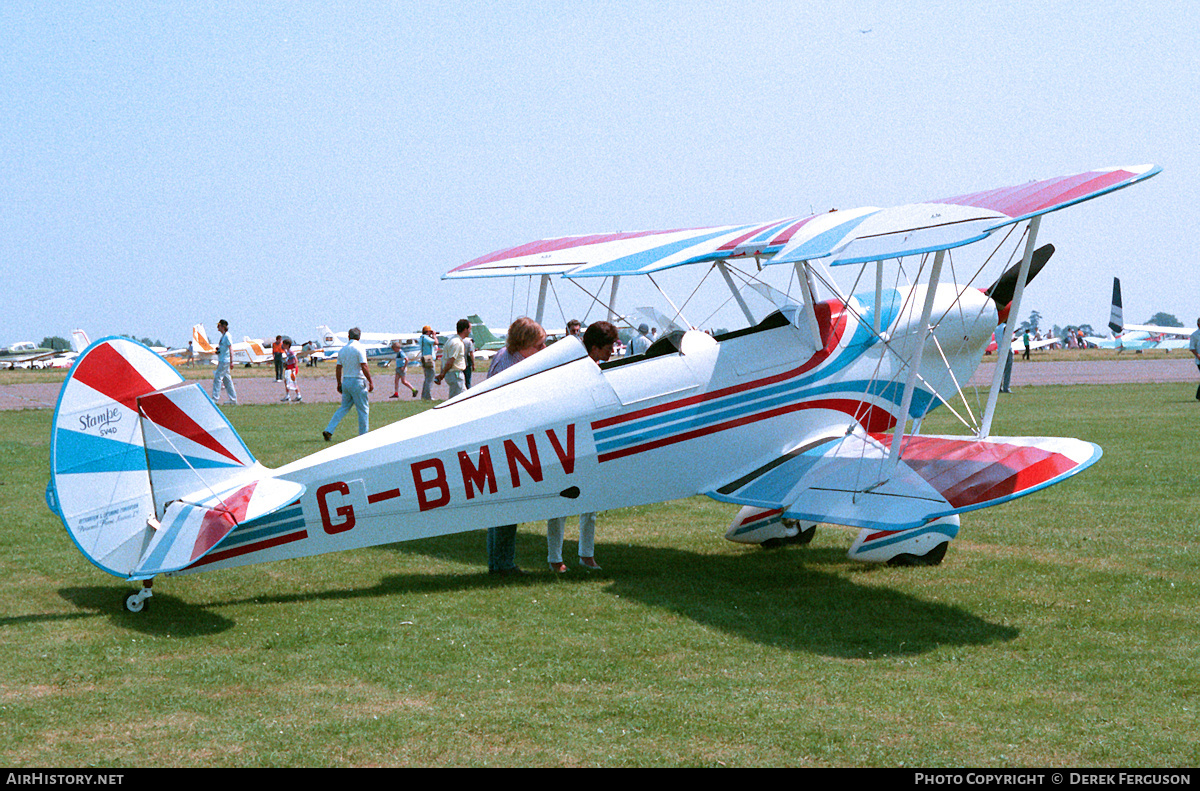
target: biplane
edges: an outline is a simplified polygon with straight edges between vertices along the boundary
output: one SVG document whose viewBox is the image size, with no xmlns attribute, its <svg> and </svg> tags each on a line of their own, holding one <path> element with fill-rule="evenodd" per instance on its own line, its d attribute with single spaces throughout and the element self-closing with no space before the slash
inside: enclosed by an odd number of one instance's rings
<svg viewBox="0 0 1200 791">
<path fill-rule="evenodd" d="M 54 418 L 47 500 L 84 556 L 107 573 L 144 585 L 124 598 L 127 610 L 145 609 L 156 576 L 192 573 L 701 495 L 741 507 L 750 536 L 777 520 L 781 537 L 821 521 L 865 530 L 857 557 L 884 560 L 908 553 L 933 563 L 964 512 L 1007 502 L 1070 478 L 1098 460 L 1102 450 L 1092 442 L 1068 438 L 990 436 L 999 372 L 974 431 L 953 437 L 919 433 L 927 411 L 950 403 L 978 366 L 993 330 L 1016 314 L 1031 269 L 1045 262 L 1053 248 L 1035 245 L 1043 215 L 1145 180 L 1159 168 L 1144 166 L 1103 170 L 891 209 L 862 208 L 739 226 L 547 239 L 485 256 L 448 272 L 447 278 L 524 274 L 575 279 L 616 278 L 684 265 L 711 266 L 733 285 L 732 265 L 785 266 L 794 274 L 795 294 L 769 290 L 777 307 L 759 320 L 746 305 L 747 327 L 713 336 L 695 329 L 663 334 L 646 352 L 596 365 L 575 337 L 563 339 L 460 395 L 419 414 L 271 470 L 259 464 L 199 384 L 188 384 L 152 351 L 129 339 L 104 338 L 79 357 L 62 389 Z M 987 289 L 953 282 L 953 250 L 997 237 L 1008 240 L 1020 227 L 1011 262 Z M 831 266 L 875 273 L 875 288 L 822 299 L 816 294 Z M 884 286 L 884 260 L 908 261 L 909 284 Z"/>
</svg>

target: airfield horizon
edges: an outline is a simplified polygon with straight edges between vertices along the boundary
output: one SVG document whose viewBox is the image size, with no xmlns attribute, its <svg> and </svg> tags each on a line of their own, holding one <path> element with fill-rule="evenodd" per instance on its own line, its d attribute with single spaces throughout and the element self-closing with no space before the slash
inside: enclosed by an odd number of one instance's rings
<svg viewBox="0 0 1200 791">
<path fill-rule="evenodd" d="M 1186 353 L 1172 354 L 1160 352 L 1118 353 L 1111 349 L 1035 351 L 1030 362 L 1015 355 L 1011 386 L 1050 385 L 1196 382 L 1196 367 Z M 26 409 L 54 409 L 67 370 L 0 370 L 0 411 Z M 283 393 L 283 384 L 274 380 L 273 369 L 268 365 L 249 368 L 239 367 L 232 372 L 241 404 L 267 404 L 279 401 Z M 300 368 L 299 384 L 305 401 L 312 403 L 335 403 L 341 400 L 336 390 L 332 362 L 316 368 Z M 372 370 L 376 389 L 371 395 L 372 402 L 387 400 L 391 393 L 394 369 L 377 367 Z M 986 389 L 991 382 L 995 358 L 986 354 L 967 386 Z M 184 379 L 211 383 L 213 368 L 205 364 L 190 368 L 176 366 Z M 409 366 L 405 377 L 419 389 L 423 374 L 420 368 Z M 445 383 L 432 387 L 434 401 L 444 400 L 449 393 Z M 473 385 L 486 380 L 486 370 L 476 370 Z M 400 400 L 413 400 L 401 384 Z"/>
</svg>

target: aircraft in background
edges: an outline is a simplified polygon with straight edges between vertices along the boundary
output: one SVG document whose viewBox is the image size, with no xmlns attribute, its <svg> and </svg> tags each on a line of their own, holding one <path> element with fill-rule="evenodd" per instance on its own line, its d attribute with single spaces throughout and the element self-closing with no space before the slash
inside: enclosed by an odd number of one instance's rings
<svg viewBox="0 0 1200 791">
<path fill-rule="evenodd" d="M 1185 327 L 1167 327 L 1159 325 L 1124 325 L 1122 299 L 1119 278 L 1114 277 L 1113 282 L 1111 311 L 1108 325 L 1114 334 L 1113 338 L 1087 337 L 1087 341 L 1101 348 L 1116 349 L 1120 351 L 1133 350 L 1139 353 L 1145 350 L 1162 350 L 1169 353 L 1172 349 L 1186 349 L 1193 330 Z"/>
<path fill-rule="evenodd" d="M 366 351 L 368 361 L 372 361 L 386 367 L 395 360 L 395 351 L 390 347 L 393 342 L 399 341 L 408 363 L 414 361 L 419 354 L 419 343 L 420 333 L 362 333 L 359 341 Z M 327 359 L 335 358 L 339 350 L 348 343 L 348 335 L 344 333 L 336 333 L 326 325 L 319 325 L 317 329 L 322 351 Z"/>
<path fill-rule="evenodd" d="M 1030 349 L 1034 350 L 1052 347 L 1061 344 L 1061 339 L 1053 337 L 1046 337 L 1038 339 L 1031 337 L 1030 345 Z M 1012 342 L 1010 348 L 1015 355 L 1022 355 L 1024 351 L 1023 331 L 1019 331 Z M 998 347 L 994 333 L 984 353 L 989 355 L 994 354 Z"/>
<path fill-rule="evenodd" d="M 15 343 L 8 347 L 0 349 L 0 368 L 37 368 L 46 367 L 46 362 L 61 355 L 64 351 L 40 346 L 31 341 L 22 341 Z"/>
<path fill-rule="evenodd" d="M 231 342 L 232 364 L 239 364 L 248 367 L 252 365 L 273 361 L 273 355 L 270 350 L 264 348 L 261 340 L 254 340 L 244 336 L 243 342 Z M 217 351 L 214 345 L 209 342 L 204 326 L 196 323 L 193 327 L 194 356 L 201 360 L 215 361 Z"/>
<path fill-rule="evenodd" d="M 490 360 L 496 353 L 505 348 L 505 338 L 496 334 L 483 322 L 480 316 L 472 314 L 467 317 L 471 324 L 471 335 L 475 348 L 475 358 L 479 360 Z"/>
<path fill-rule="evenodd" d="M 27 358 L 23 365 L 20 360 L 16 360 L 16 367 L 55 368 L 68 368 L 73 364 L 79 353 L 83 352 L 90 344 L 87 334 L 81 329 L 76 329 L 71 332 L 70 351 L 47 349 L 35 346 L 31 341 L 13 345 L 14 350 L 18 348 L 27 350 L 32 349 L 33 355 Z M 0 351 L 0 367 L 13 367 L 2 353 Z M 162 351 L 167 351 L 164 347 Z"/>
<path fill-rule="evenodd" d="M 62 353 L 56 357 L 50 359 L 45 366 L 49 368 L 71 368 L 79 354 L 86 350 L 91 343 L 85 331 L 81 329 L 76 329 L 71 331 L 70 351 Z"/>
<path fill-rule="evenodd" d="M 1151 178 L 1157 166 L 1104 170 L 890 209 L 869 207 L 747 225 L 544 240 L 476 260 L 518 268 L 524 257 L 542 273 L 560 260 L 566 277 L 625 275 L 685 265 L 717 266 L 753 247 L 761 266 L 791 266 L 799 286 L 798 299 L 744 328 L 715 336 L 693 329 L 663 334 L 645 353 L 596 364 L 576 338 L 564 339 L 433 408 L 271 470 L 257 461 L 199 382 L 192 382 L 136 341 L 116 337 L 90 346 L 64 384 L 53 420 L 47 502 L 85 557 L 108 573 L 143 585 L 124 597 L 126 610 L 144 611 L 156 576 L 199 572 L 684 498 L 698 494 L 742 507 L 734 526 L 758 513 L 777 512 L 780 527 L 733 535 L 731 540 L 758 543 L 824 522 L 861 529 L 852 558 L 937 564 L 959 529 L 959 514 L 1002 504 L 1064 481 L 1099 460 L 1100 447 L 1072 438 L 990 436 L 1000 381 L 998 365 L 979 425 L 960 386 L 970 379 L 996 326 L 1017 313 L 1033 259 L 1043 215 Z M 988 290 L 941 280 L 949 250 L 974 244 L 1011 249 L 1010 266 Z M 842 295 L 825 267 L 878 267 L 908 257 L 912 283 Z M 919 430 L 926 413 L 939 406 L 971 418 L 966 435 L 925 435 Z M 814 283 L 823 282 L 836 296 L 817 300 Z"/>
</svg>

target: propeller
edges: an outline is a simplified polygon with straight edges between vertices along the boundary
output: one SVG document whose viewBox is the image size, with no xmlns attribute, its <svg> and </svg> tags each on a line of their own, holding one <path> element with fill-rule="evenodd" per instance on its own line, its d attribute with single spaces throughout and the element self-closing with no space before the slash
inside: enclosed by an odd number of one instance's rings
<svg viewBox="0 0 1200 791">
<path fill-rule="evenodd" d="M 1014 296 L 1019 275 L 1020 261 L 1003 273 L 984 293 L 991 298 L 1002 310 L 1011 303 Z M 1049 260 L 1055 250 L 1053 244 L 1047 244 L 1035 250 L 1031 258 L 1027 281 L 1031 282 Z"/>
</svg>

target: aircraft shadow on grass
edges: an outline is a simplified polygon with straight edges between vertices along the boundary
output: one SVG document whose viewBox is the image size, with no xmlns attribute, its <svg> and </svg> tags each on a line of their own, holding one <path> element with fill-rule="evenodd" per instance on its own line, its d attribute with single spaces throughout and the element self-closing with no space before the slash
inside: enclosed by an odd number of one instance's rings
<svg viewBox="0 0 1200 791">
<path fill-rule="evenodd" d="M 981 645 L 1015 639 L 1019 630 L 985 620 L 960 607 L 928 601 L 887 588 L 858 584 L 824 568 L 844 568 L 849 562 L 841 549 L 796 547 L 726 556 L 711 556 L 670 548 L 597 543 L 597 556 L 609 571 L 599 572 L 606 592 L 672 612 L 698 623 L 756 642 L 788 650 L 834 657 L 863 659 L 922 654 L 943 645 Z M 486 575 L 429 577 L 417 584 L 428 590 L 460 589 L 468 585 L 525 584 L 543 585 L 549 571 L 544 571 L 545 543 L 535 534 L 519 533 L 517 555 L 535 574 L 501 583 Z M 481 535 L 466 534 L 453 540 L 419 541 L 388 547 L 391 551 L 418 553 L 454 562 L 484 564 L 485 546 Z M 593 583 L 597 574 L 569 564 L 571 570 L 554 581 L 568 584 Z M 391 578 L 406 588 L 412 577 Z M 854 566 L 855 573 L 870 574 L 872 569 Z M 571 543 L 564 546 L 564 558 L 570 561 Z"/>
<path fill-rule="evenodd" d="M 671 548 L 599 543 L 597 555 L 610 570 L 596 573 L 573 566 L 567 574 L 552 578 L 543 570 L 544 540 L 533 532 L 518 534 L 518 556 L 533 573 L 523 577 L 499 579 L 486 573 L 486 540 L 482 531 L 382 547 L 375 550 L 420 555 L 480 568 L 478 572 L 390 575 L 371 585 L 355 585 L 323 591 L 266 595 L 219 602 L 219 608 L 246 602 L 262 606 L 324 600 L 357 600 L 418 593 L 494 590 L 497 586 L 543 587 L 547 584 L 588 584 L 603 580 L 603 592 L 676 614 L 700 624 L 746 639 L 785 650 L 840 658 L 863 659 L 919 655 L 943 646 L 983 645 L 1015 639 L 1019 630 L 987 621 L 961 607 L 926 600 L 882 586 L 861 585 L 831 570 L 848 564 L 842 551 L 834 548 L 795 547 L 725 556 L 707 556 Z M 113 609 L 113 602 L 129 592 L 124 586 L 95 585 L 59 589 L 60 596 L 80 610 L 76 614 L 31 615 L 0 619 L 0 628 L 30 622 L 101 616 L 141 633 L 183 638 L 221 633 L 237 623 L 208 605 L 169 594 L 156 594 L 150 617 L 138 617 Z"/>
</svg>

